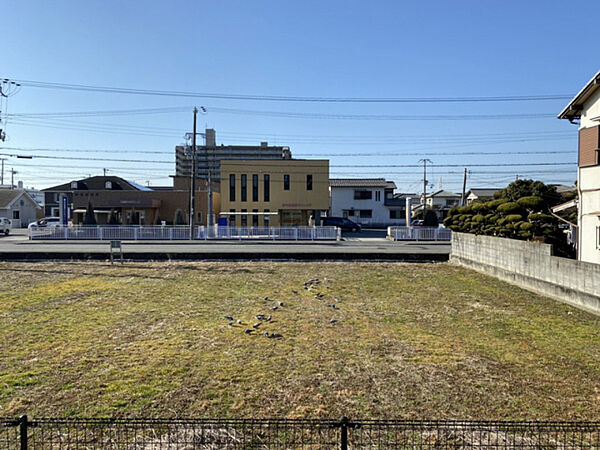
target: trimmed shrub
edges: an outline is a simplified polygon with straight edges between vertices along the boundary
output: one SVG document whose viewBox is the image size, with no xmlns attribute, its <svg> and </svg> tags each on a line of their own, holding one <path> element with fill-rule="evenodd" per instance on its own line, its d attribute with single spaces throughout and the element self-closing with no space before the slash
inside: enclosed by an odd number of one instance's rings
<svg viewBox="0 0 600 450">
<path fill-rule="evenodd" d="M 485 205 L 488 209 L 493 210 L 495 210 L 501 205 L 508 202 L 506 199 L 499 199 L 495 200 L 492 200 L 485 203 Z"/>
<path fill-rule="evenodd" d="M 543 209 L 545 205 L 545 203 L 543 199 L 539 197 L 535 196 L 529 196 L 518 199 L 516 203 L 520 206 L 526 209 L 533 211 L 539 211 Z"/>
<path fill-rule="evenodd" d="M 555 220 L 556 219 L 552 216 L 547 214 L 541 213 L 533 213 L 528 216 L 528 220 L 533 221 L 550 222 L 554 222 Z"/>
<path fill-rule="evenodd" d="M 472 203 L 471 205 L 471 209 L 475 212 L 481 212 L 487 209 L 485 205 L 482 203 Z"/>
<path fill-rule="evenodd" d="M 497 207 L 497 210 L 506 214 L 509 214 L 513 212 L 519 211 L 521 209 L 517 202 L 507 202 L 502 204 Z"/>
<path fill-rule="evenodd" d="M 478 214 L 474 216 L 473 217 L 472 219 L 474 223 L 482 223 L 484 220 L 485 219 L 483 215 L 479 214 Z"/>
<path fill-rule="evenodd" d="M 505 217 L 505 218 L 507 222 L 516 222 L 521 221 L 523 220 L 523 216 L 519 214 L 511 214 Z"/>
<path fill-rule="evenodd" d="M 520 229 L 524 231 L 526 231 L 531 230 L 534 226 L 534 225 L 528 222 L 524 222 L 520 225 Z"/>
</svg>

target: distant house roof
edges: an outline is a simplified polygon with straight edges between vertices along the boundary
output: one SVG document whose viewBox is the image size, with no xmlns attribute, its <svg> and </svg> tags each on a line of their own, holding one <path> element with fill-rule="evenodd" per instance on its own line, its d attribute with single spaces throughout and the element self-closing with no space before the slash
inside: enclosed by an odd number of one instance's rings
<svg viewBox="0 0 600 450">
<path fill-rule="evenodd" d="M 23 196 L 33 203 L 37 208 L 41 208 L 38 204 L 25 190 L 21 189 L 0 189 L 0 209 L 9 209 L 17 200 Z"/>
<path fill-rule="evenodd" d="M 451 197 L 449 198 L 461 197 L 461 194 L 457 194 L 449 191 L 441 190 L 440 190 L 427 194 L 427 198 L 434 197 Z"/>
<path fill-rule="evenodd" d="M 385 178 L 368 178 L 344 179 L 339 178 L 335 179 L 330 179 L 329 181 L 330 187 L 345 187 L 349 188 L 356 187 L 370 187 L 377 188 L 396 189 L 396 184 L 392 181 L 386 181 Z"/>
<path fill-rule="evenodd" d="M 78 180 L 74 180 L 70 182 L 44 189 L 42 191 L 55 191 L 62 192 L 76 190 L 106 190 L 106 182 L 110 181 L 112 185 L 112 190 L 132 190 L 151 191 L 151 188 L 145 187 L 116 176 L 96 176 Z M 77 181 L 77 188 L 73 189 L 71 185 L 73 181 Z"/>
<path fill-rule="evenodd" d="M 478 198 L 485 197 L 493 197 L 494 193 L 502 189 L 503 188 L 473 188 L 468 191 L 466 195 L 467 197 L 471 194 L 472 194 Z"/>
<path fill-rule="evenodd" d="M 560 194 L 563 194 L 568 192 L 572 192 L 577 190 L 576 186 L 570 186 L 559 184 L 551 184 L 548 186 L 552 186 L 556 188 L 556 192 Z"/>
<path fill-rule="evenodd" d="M 558 116 L 559 119 L 567 119 L 571 122 L 576 119 L 580 119 L 584 104 L 590 97 L 600 86 L 600 70 L 592 78 L 561 112 Z"/>
</svg>

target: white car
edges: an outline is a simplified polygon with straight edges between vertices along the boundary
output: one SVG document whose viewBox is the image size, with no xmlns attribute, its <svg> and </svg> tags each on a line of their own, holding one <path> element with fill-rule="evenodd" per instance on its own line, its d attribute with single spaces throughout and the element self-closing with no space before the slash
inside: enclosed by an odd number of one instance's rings
<svg viewBox="0 0 600 450">
<path fill-rule="evenodd" d="M 40 228 L 53 228 L 60 227 L 61 225 L 61 221 L 59 217 L 46 217 L 37 221 L 30 223 L 27 230 L 31 231 L 33 227 Z"/>
<path fill-rule="evenodd" d="M 4 235 L 9 235 L 11 228 L 11 221 L 7 218 L 0 218 L 0 232 L 6 234 Z"/>
</svg>

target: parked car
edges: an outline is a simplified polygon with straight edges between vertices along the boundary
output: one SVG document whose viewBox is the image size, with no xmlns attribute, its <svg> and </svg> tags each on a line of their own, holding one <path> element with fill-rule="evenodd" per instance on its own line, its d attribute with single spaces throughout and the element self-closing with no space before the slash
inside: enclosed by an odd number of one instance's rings
<svg viewBox="0 0 600 450">
<path fill-rule="evenodd" d="M 34 226 L 40 228 L 54 228 L 58 227 L 62 225 L 59 217 L 45 217 L 29 224 L 28 228 L 29 232 Z"/>
<path fill-rule="evenodd" d="M 413 227 L 423 227 L 424 225 L 424 220 L 416 219 L 418 220 L 412 220 L 411 225 Z"/>
<path fill-rule="evenodd" d="M 7 218 L 0 218 L 0 232 L 4 233 L 5 235 L 9 235 L 11 228 L 11 221 Z"/>
<path fill-rule="evenodd" d="M 346 218 L 338 217 L 325 217 L 321 219 L 324 226 L 334 226 L 338 227 L 343 231 L 348 231 L 357 232 L 361 230 L 361 225 L 358 224 Z"/>
</svg>

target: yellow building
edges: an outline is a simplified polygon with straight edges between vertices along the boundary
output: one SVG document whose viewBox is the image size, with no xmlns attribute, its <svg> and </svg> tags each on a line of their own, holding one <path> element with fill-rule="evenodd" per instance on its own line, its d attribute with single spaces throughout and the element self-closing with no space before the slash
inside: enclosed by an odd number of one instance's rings
<svg viewBox="0 0 600 450">
<path fill-rule="evenodd" d="M 229 226 L 306 226 L 310 223 L 319 224 L 322 211 L 327 211 L 329 206 L 329 160 L 297 160 L 221 160 L 221 217 L 228 217 Z"/>
</svg>

